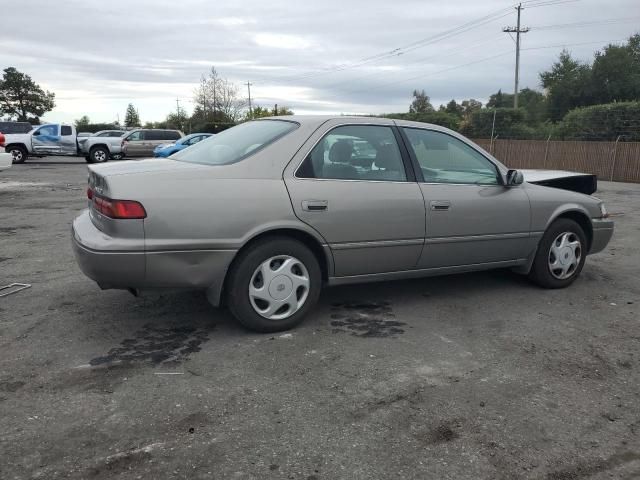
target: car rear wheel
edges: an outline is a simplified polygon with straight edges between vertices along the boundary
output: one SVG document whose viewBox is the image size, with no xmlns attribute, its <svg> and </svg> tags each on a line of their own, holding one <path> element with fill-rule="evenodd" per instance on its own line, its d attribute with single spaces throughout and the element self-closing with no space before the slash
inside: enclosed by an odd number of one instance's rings
<svg viewBox="0 0 640 480">
<path fill-rule="evenodd" d="M 20 146 L 11 146 L 6 149 L 6 152 L 12 154 L 12 163 L 16 164 L 25 162 L 28 156 L 28 154 L 25 148 Z"/>
<path fill-rule="evenodd" d="M 532 280 L 544 288 L 564 288 L 571 284 L 579 275 L 585 262 L 588 246 L 585 234 L 579 224 L 570 219 L 563 218 L 555 221 L 547 230 L 540 243 L 529 275 Z"/>
<path fill-rule="evenodd" d="M 275 332 L 289 329 L 299 324 L 314 306 L 320 294 L 322 277 L 318 261 L 313 253 L 303 244 L 298 241 L 284 237 L 272 237 L 260 241 L 242 253 L 234 263 L 227 286 L 227 299 L 230 310 L 240 323 L 249 329 L 260 332 Z"/>
<path fill-rule="evenodd" d="M 109 153 L 106 148 L 102 147 L 95 147 L 90 150 L 89 157 L 89 163 L 101 163 L 106 162 L 109 158 Z"/>
</svg>

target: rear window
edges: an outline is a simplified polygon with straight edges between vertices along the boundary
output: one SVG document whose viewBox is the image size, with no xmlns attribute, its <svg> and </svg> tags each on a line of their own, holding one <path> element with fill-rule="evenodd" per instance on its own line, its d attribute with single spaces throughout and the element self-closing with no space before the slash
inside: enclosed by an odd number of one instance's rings
<svg viewBox="0 0 640 480">
<path fill-rule="evenodd" d="M 171 159 L 187 162 L 214 165 L 223 165 L 235 163 L 253 154 L 297 128 L 298 124 L 290 121 L 280 120 L 262 120 L 247 122 L 223 131 L 216 135 L 172 155 Z"/>
</svg>

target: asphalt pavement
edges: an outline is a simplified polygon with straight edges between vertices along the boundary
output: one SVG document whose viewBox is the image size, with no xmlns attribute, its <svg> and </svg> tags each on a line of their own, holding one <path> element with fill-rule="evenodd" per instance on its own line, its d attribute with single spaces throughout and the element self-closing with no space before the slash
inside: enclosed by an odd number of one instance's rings
<svg viewBox="0 0 640 480">
<path fill-rule="evenodd" d="M 254 334 L 239 327 L 226 312 L 212 308 L 201 293 L 164 293 L 136 298 L 124 291 L 102 291 L 78 270 L 70 247 L 70 223 L 86 204 L 86 164 L 82 158 L 38 158 L 0 173 L 0 285 L 16 282 L 32 284 L 31 288 L 0 298 L 0 479 L 150 479 L 173 478 L 206 479 L 573 479 L 640 479 L 640 185 L 602 182 L 598 193 L 616 219 L 615 236 L 605 252 L 588 258 L 581 277 L 567 290 L 543 290 L 508 270 L 326 289 L 315 312 L 297 329 L 274 335 Z"/>
</svg>

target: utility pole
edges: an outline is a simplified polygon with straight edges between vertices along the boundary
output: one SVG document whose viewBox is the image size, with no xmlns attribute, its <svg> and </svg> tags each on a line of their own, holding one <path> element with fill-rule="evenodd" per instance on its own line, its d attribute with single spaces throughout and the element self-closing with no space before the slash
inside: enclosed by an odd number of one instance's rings
<svg viewBox="0 0 640 480">
<path fill-rule="evenodd" d="M 516 7 L 517 13 L 517 27 L 507 27 L 503 28 L 503 32 L 508 33 L 516 33 L 516 53 L 515 76 L 514 101 L 514 108 L 518 108 L 518 94 L 519 72 L 520 50 L 520 33 L 526 33 L 531 29 L 527 27 L 521 29 L 521 11 L 523 8 L 521 4 Z"/>
<path fill-rule="evenodd" d="M 177 113 L 179 116 L 180 110 L 179 99 L 177 96 L 176 101 L 177 109 Z"/>
<path fill-rule="evenodd" d="M 252 84 L 248 81 L 246 84 L 248 89 L 248 98 L 249 110 L 249 114 L 250 118 L 253 118 L 252 109 L 251 97 L 251 93 L 250 88 Z"/>
</svg>

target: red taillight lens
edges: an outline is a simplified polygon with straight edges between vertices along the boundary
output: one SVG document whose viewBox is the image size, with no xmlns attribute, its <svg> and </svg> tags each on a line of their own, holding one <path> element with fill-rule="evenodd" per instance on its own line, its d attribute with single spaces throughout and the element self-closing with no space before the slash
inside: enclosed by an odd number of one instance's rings
<svg viewBox="0 0 640 480">
<path fill-rule="evenodd" d="M 0 147 L 4 147 L 5 146 L 6 138 L 4 135 L 5 134 L 0 133 Z"/>
<path fill-rule="evenodd" d="M 143 219 L 147 217 L 146 212 L 142 204 L 136 201 L 126 200 L 114 200 L 92 194 L 94 207 L 97 211 L 110 218 L 117 219 Z"/>
<path fill-rule="evenodd" d="M 89 186 L 87 189 L 87 198 L 90 200 L 92 200 L 93 196 L 93 191 Z"/>
</svg>

